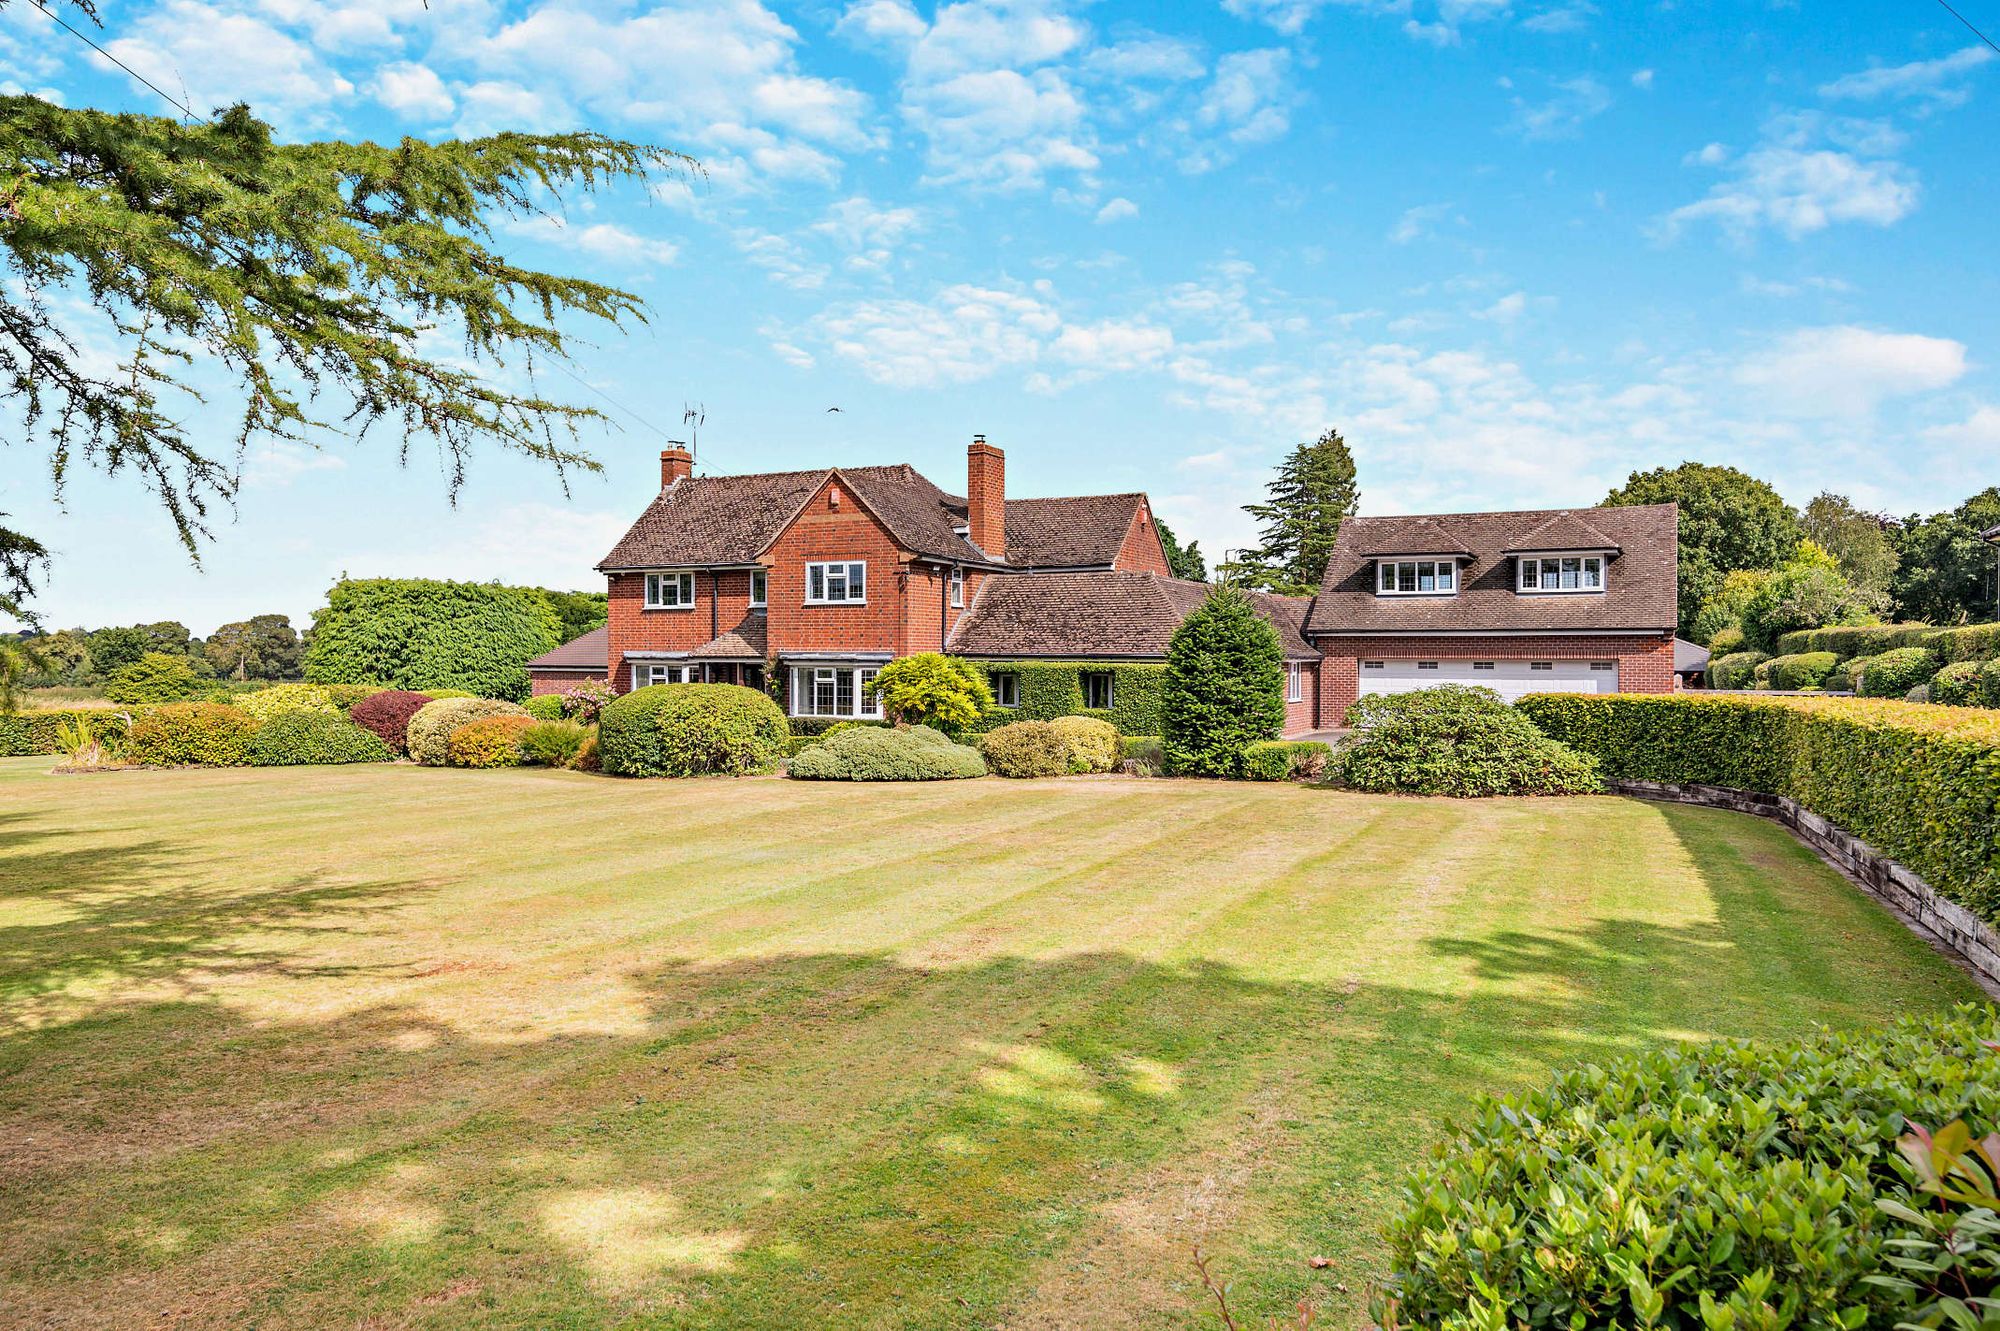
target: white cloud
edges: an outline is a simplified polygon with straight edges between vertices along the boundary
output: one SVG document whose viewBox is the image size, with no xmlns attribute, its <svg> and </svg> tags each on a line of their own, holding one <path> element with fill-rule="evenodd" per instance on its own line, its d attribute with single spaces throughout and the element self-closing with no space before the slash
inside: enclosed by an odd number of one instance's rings
<svg viewBox="0 0 2000 1331">
<path fill-rule="evenodd" d="M 913 44 L 927 32 L 929 26 L 906 0 L 855 0 L 835 25 L 835 31 L 844 36 L 864 41 L 897 45 Z"/>
<path fill-rule="evenodd" d="M 408 62 L 395 62 L 381 67 L 367 89 L 385 108 L 408 118 L 436 122 L 451 115 L 456 106 L 456 101 L 440 76 L 426 65 Z"/>
<path fill-rule="evenodd" d="M 1968 46 L 1949 56 L 1895 66 L 1875 66 L 1822 85 L 1818 91 L 1827 98 L 1865 100 L 1888 99 L 1910 99 L 1936 106 L 1956 106 L 1971 96 L 1964 77 L 1995 58 L 1993 51 L 1983 46 Z"/>
<path fill-rule="evenodd" d="M 826 312 L 814 321 L 814 333 L 835 355 L 853 364 L 874 382 L 898 388 L 925 388 L 978 381 L 1002 370 L 1034 364 L 1063 326 L 1058 312 L 1044 301 L 1021 292 L 962 284 L 947 288 L 929 303 L 900 299 L 858 302 Z"/>
<path fill-rule="evenodd" d="M 1887 155 L 1900 146 L 1900 136 L 1880 122 L 1824 121 L 1802 115 L 1772 121 L 1763 144 L 1738 156 L 1720 144 L 1710 144 L 1690 159 L 1693 164 L 1721 169 L 1729 177 L 1712 187 L 1707 198 L 1672 211 L 1664 220 L 1663 233 L 1671 238 L 1690 223 L 1712 222 L 1740 237 L 1767 226 L 1795 239 L 1842 221 L 1891 226 L 1916 208 L 1919 192 L 1913 171 Z"/>
<path fill-rule="evenodd" d="M 1085 67 L 1095 74 L 1126 81 L 1149 80 L 1182 81 L 1200 78 L 1206 71 L 1207 67 L 1197 47 L 1190 41 L 1156 34 L 1134 37 L 1091 51 L 1085 60 Z"/>
<path fill-rule="evenodd" d="M 1599 12 L 1597 6 L 1584 0 L 1541 11 L 1523 20 L 1521 25 L 1524 29 L 1543 34 L 1567 34 L 1584 30 Z"/>
<path fill-rule="evenodd" d="M 1435 235 L 1436 225 L 1452 214 L 1454 204 L 1441 202 L 1416 206 L 1406 209 L 1387 237 L 1392 243 L 1403 245 Z"/>
<path fill-rule="evenodd" d="M 1139 208 L 1132 200 L 1119 196 L 1107 202 L 1097 211 L 1095 219 L 1098 224 L 1108 224 L 1135 216 L 1139 213 Z"/>
<path fill-rule="evenodd" d="M 1652 90 L 1655 80 L 1655 71 L 1650 68 L 1642 68 L 1632 73 L 1629 82 L 1634 88 L 1644 91 Z"/>
<path fill-rule="evenodd" d="M 1743 359 L 1733 377 L 1776 409 L 1800 416 L 1859 416 L 1872 412 L 1883 400 L 1942 389 L 1960 379 L 1967 369 L 1966 346 L 1954 340 L 1907 333 L 1889 333 L 1848 325 L 1795 330 L 1766 350 Z"/>
<path fill-rule="evenodd" d="M 1406 18 L 1402 28 L 1410 37 L 1440 45 L 1455 45 L 1460 39 L 1460 30 L 1465 24 L 1498 18 L 1508 12 L 1509 0 L 1437 0 L 1433 3 L 1419 5 L 1411 0 L 1223 0 L 1224 10 L 1240 18 L 1261 21 L 1285 35 L 1296 35 L 1323 10 L 1342 8 L 1373 15 Z"/>
<path fill-rule="evenodd" d="M 243 100 L 287 126 L 323 123 L 329 106 L 354 92 L 354 84 L 325 64 L 313 48 L 257 17 L 198 0 L 166 0 L 132 24 L 128 35 L 104 43 L 109 52 L 200 114 Z M 119 72 L 101 57 L 91 56 L 92 63 L 108 74 Z"/>
<path fill-rule="evenodd" d="M 956 74 L 942 81 L 906 90 L 905 117 L 928 140 L 927 163 L 930 183 L 962 183 L 1007 190 L 1039 187 L 1053 171 L 1088 176 L 1099 164 L 1083 98 L 1059 70 L 1043 69 L 1026 72 L 1001 68 Z"/>
<path fill-rule="evenodd" d="M 1981 404 L 1963 421 L 1931 427 L 1923 431 L 1923 437 L 1932 443 L 1955 450 L 1978 451 L 1973 455 L 1990 457 L 1993 450 L 2000 449 L 2000 406 Z"/>
<path fill-rule="evenodd" d="M 1247 145 L 1267 142 L 1280 136 L 1289 128 L 1288 105 L 1292 98 L 1288 83 L 1292 62 L 1292 53 L 1280 47 L 1230 53 L 1217 62 L 1214 76 L 1197 109 L 1195 120 L 1204 127 L 1222 132 L 1232 143 Z"/>
<path fill-rule="evenodd" d="M 1528 139 L 1555 139 L 1575 136 L 1584 123 L 1609 109 L 1613 100 L 1608 89 L 1594 77 L 1581 76 L 1554 83 L 1552 96 L 1535 103 L 1519 97 L 1512 99 L 1514 114 L 1508 128 Z"/>
</svg>

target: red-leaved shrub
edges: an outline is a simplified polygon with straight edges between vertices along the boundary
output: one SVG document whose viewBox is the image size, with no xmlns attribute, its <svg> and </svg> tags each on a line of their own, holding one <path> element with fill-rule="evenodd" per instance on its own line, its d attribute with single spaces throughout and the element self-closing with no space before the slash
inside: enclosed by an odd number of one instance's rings
<svg viewBox="0 0 2000 1331">
<path fill-rule="evenodd" d="M 348 714 L 350 720 L 375 734 L 397 754 L 406 753 L 406 731 L 410 718 L 432 699 L 431 695 L 421 692 L 390 690 L 372 694 L 354 703 Z"/>
</svg>

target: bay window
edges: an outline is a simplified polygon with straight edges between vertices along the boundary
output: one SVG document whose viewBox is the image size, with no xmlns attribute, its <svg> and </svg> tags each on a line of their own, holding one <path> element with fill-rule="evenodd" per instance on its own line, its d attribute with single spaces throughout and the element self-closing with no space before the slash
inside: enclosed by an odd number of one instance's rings
<svg viewBox="0 0 2000 1331">
<path fill-rule="evenodd" d="M 1381 595 L 1423 595 L 1456 594 L 1456 560 L 1378 560 L 1377 592 Z"/>
</svg>

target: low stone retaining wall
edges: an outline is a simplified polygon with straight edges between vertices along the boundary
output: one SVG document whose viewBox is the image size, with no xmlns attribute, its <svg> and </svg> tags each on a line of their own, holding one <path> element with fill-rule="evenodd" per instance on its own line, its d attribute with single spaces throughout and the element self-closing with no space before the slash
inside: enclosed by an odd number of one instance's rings
<svg viewBox="0 0 2000 1331">
<path fill-rule="evenodd" d="M 1941 896 L 1918 875 L 1788 797 L 1703 785 L 1682 785 L 1641 781 L 1612 781 L 1609 787 L 1618 792 L 1643 798 L 1729 809 L 1771 818 L 1783 823 L 1807 846 L 1890 909 L 1912 931 L 1964 964 L 1990 996 L 2000 997 L 2000 933 L 1965 909 Z"/>
</svg>

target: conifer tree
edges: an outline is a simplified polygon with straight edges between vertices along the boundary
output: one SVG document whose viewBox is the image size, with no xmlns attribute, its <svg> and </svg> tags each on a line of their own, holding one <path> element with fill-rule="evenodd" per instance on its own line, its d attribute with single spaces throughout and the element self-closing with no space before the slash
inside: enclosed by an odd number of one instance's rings
<svg viewBox="0 0 2000 1331">
<path fill-rule="evenodd" d="M 1249 596 L 1236 587 L 1218 585 L 1185 619 L 1170 640 L 1162 692 L 1162 750 L 1168 771 L 1179 774 L 1240 777 L 1243 751 L 1251 743 L 1277 738 L 1285 722 L 1283 650 L 1274 629 L 1258 615 Z"/>
<path fill-rule="evenodd" d="M 1299 444 L 1279 467 L 1277 477 L 1267 486 L 1268 502 L 1243 506 L 1261 525 L 1261 545 L 1237 564 L 1234 581 L 1290 594 L 1310 595 L 1318 589 L 1342 521 L 1356 512 L 1359 494 L 1354 461 L 1338 429 L 1329 429 L 1313 442 Z"/>
</svg>

